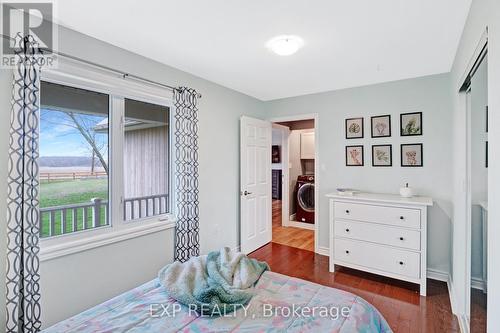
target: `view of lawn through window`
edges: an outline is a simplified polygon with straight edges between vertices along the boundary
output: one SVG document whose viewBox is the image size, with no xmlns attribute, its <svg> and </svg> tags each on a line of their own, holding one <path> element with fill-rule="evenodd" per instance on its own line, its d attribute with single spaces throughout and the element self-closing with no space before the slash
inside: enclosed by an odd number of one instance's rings
<svg viewBox="0 0 500 333">
<path fill-rule="evenodd" d="M 97 227 L 109 224 L 108 157 L 108 130 L 95 130 L 99 125 L 107 122 L 109 111 L 109 99 L 108 95 L 45 82 L 42 82 L 41 89 L 40 133 L 40 183 L 41 237 L 48 237 Z"/>
<path fill-rule="evenodd" d="M 109 109 L 109 95 L 47 82 L 41 82 L 40 138 L 40 187 L 41 237 L 48 237 L 110 225 L 109 170 L 108 152 L 109 148 L 109 114 L 114 111 Z M 124 111 L 123 133 L 117 133 L 123 141 L 123 221 L 132 221 L 169 213 L 169 107 L 124 98 Z"/>
</svg>

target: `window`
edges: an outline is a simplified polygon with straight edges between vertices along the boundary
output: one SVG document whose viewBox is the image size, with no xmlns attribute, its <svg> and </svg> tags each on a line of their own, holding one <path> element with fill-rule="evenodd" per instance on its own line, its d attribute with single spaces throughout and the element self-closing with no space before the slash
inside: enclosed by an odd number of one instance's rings
<svg viewBox="0 0 500 333">
<path fill-rule="evenodd" d="M 55 257 L 173 227 L 174 219 L 171 213 L 171 156 L 170 152 L 171 132 L 170 91 L 145 83 L 125 79 L 112 73 L 79 63 L 61 61 L 58 69 L 49 69 L 43 72 L 40 95 L 41 104 L 40 123 L 40 167 L 41 259 Z"/>
<path fill-rule="evenodd" d="M 108 95 L 46 82 L 41 82 L 40 138 L 40 218 L 41 222 L 40 235 L 43 238 L 109 225 L 109 164 L 108 151 L 109 143 L 107 122 L 109 117 L 109 99 Z"/>
<path fill-rule="evenodd" d="M 168 171 L 169 147 L 168 128 L 169 111 L 167 107 L 133 100 L 125 98 L 124 146 L 124 220 L 131 220 L 163 214 L 169 212 L 169 205 L 168 192 L 169 186 Z"/>
</svg>

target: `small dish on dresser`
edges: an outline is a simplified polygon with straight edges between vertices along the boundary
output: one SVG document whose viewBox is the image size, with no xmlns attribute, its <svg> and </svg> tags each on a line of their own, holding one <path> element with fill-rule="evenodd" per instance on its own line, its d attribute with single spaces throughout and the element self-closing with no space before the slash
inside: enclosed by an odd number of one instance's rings
<svg viewBox="0 0 500 333">
<path fill-rule="evenodd" d="M 361 193 L 360 192 L 359 190 L 344 188 L 337 188 L 337 194 L 343 196 L 353 196 L 357 193 Z"/>
</svg>

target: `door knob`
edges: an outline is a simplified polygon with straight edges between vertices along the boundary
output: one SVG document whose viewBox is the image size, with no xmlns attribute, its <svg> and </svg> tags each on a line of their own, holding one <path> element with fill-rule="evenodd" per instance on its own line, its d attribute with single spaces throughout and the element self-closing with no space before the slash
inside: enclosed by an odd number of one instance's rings
<svg viewBox="0 0 500 333">
<path fill-rule="evenodd" d="M 245 190 L 243 193 L 243 195 L 247 196 L 248 195 L 252 194 L 252 193 Z"/>
</svg>

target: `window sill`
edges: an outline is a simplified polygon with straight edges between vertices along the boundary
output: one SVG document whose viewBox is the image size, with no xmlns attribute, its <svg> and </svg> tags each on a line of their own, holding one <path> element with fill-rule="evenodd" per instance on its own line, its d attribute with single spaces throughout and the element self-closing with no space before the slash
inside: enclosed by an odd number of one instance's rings
<svg viewBox="0 0 500 333">
<path fill-rule="evenodd" d="M 41 262 L 80 252 L 126 240 L 146 235 L 173 228 L 175 228 L 175 221 L 171 220 L 166 221 L 158 221 L 137 226 L 132 226 L 119 230 L 115 231 L 109 228 L 109 232 L 85 237 L 52 245 L 44 246 L 45 241 L 43 239 L 41 243 L 40 260 Z"/>
</svg>

